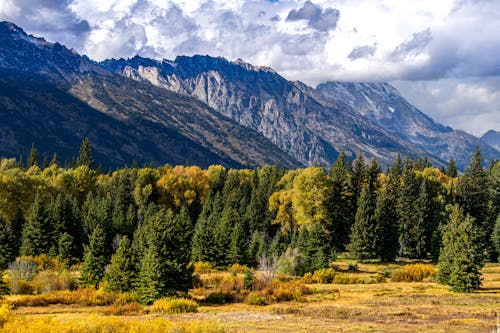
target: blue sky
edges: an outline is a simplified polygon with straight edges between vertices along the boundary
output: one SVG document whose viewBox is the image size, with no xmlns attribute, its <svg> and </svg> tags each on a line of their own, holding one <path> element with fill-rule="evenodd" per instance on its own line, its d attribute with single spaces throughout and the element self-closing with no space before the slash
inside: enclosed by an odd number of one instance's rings
<svg viewBox="0 0 500 333">
<path fill-rule="evenodd" d="M 171 59 L 178 55 L 206 54 L 234 59 L 241 58 L 250 63 L 272 67 L 288 79 L 302 81 L 312 85 L 331 80 L 354 81 L 388 81 L 394 84 L 409 100 L 426 113 L 445 124 L 479 135 L 490 128 L 500 130 L 500 22 L 500 1 L 494 0 L 334 0 L 319 0 L 315 1 L 289 0 L 272 1 L 212 0 L 0 0 L 0 19 L 14 22 L 35 36 L 43 36 L 50 41 L 58 41 L 96 60 L 114 57 L 129 57 L 139 54 L 146 57 Z"/>
</svg>

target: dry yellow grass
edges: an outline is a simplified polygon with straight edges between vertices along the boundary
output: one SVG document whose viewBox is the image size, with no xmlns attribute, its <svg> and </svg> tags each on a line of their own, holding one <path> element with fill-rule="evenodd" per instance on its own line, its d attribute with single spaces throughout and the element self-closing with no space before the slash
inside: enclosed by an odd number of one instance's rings
<svg viewBox="0 0 500 333">
<path fill-rule="evenodd" d="M 84 320 L 90 316 L 96 316 L 120 322 L 124 321 L 131 327 L 141 327 L 143 321 L 149 325 L 159 319 L 168 321 L 171 328 L 174 324 L 183 327 L 191 322 L 204 323 L 216 323 L 229 332 L 497 332 L 497 318 L 500 314 L 500 264 L 487 264 L 484 270 L 484 279 L 482 289 L 474 293 L 466 294 L 450 292 L 447 287 L 431 282 L 390 282 L 375 284 L 311 284 L 307 286 L 314 292 L 305 296 L 303 302 L 287 302 L 262 306 L 249 305 L 241 303 L 212 306 L 200 306 L 197 313 L 175 314 L 146 314 L 140 311 L 134 316 L 109 317 L 105 315 L 107 306 L 85 307 L 76 308 L 70 305 L 54 305 L 46 307 L 19 307 L 14 310 L 14 318 L 7 323 L 6 328 L 13 320 L 36 321 L 51 320 L 51 326 L 63 321 Z M 358 266 L 359 273 L 348 273 L 361 275 L 381 273 L 389 265 L 371 264 L 363 264 Z M 213 326 L 215 331 L 221 327 Z M 390 265 L 394 269 L 398 265 Z"/>
</svg>

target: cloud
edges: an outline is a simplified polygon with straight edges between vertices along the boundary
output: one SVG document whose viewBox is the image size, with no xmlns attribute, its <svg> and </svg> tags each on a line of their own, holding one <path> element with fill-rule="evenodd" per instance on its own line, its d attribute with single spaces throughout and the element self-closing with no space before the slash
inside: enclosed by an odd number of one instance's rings
<svg viewBox="0 0 500 333">
<path fill-rule="evenodd" d="M 10 21 L 15 23 L 20 26 L 29 33 L 44 37 L 50 41 L 57 41 L 63 43 L 80 50 L 82 49 L 83 42 L 91 31 L 87 21 L 78 19 L 67 7 L 69 0 L 46 0 L 42 1 L 36 0 L 2 0 L 0 3 L 0 20 Z"/>
<path fill-rule="evenodd" d="M 368 58 L 374 55 L 376 51 L 376 43 L 373 45 L 368 45 L 358 46 L 354 47 L 347 57 L 352 60 L 354 60 L 362 58 Z"/>
<path fill-rule="evenodd" d="M 456 90 L 455 96 L 451 92 L 459 83 L 474 79 L 491 92 L 496 87 L 489 78 L 500 77 L 500 21 L 498 17 L 500 1 L 488 0 L 429 0 L 407 1 L 335 0 L 98 0 L 0 0 L 0 19 L 12 21 L 30 33 L 63 43 L 96 60 L 139 55 L 160 59 L 172 59 L 179 55 L 208 54 L 232 59 L 241 58 L 254 64 L 272 67 L 288 79 L 300 80 L 312 85 L 331 80 L 356 81 L 409 81 L 401 90 L 410 92 L 422 82 L 439 82 L 435 89 L 453 86 L 448 96 L 455 98 L 466 90 Z M 448 123 L 466 127 L 468 122 L 454 122 L 453 116 L 465 111 L 457 103 L 444 105 L 441 100 L 427 106 L 433 115 L 442 112 Z M 484 110 L 497 110 L 494 100 L 480 100 L 478 95 L 478 105 Z M 473 89 L 469 96 L 474 101 Z"/>
<path fill-rule="evenodd" d="M 340 16 L 340 12 L 336 9 L 330 8 L 326 8 L 324 11 L 318 6 L 307 0 L 299 10 L 293 9 L 290 11 L 285 21 L 295 21 L 304 20 L 308 21 L 308 25 L 317 30 L 322 31 L 327 31 L 335 29 Z"/>
<path fill-rule="evenodd" d="M 422 53 L 427 46 L 432 40 L 432 35 L 429 27 L 425 30 L 414 34 L 413 33 L 412 38 L 397 46 L 391 54 L 391 58 L 396 61 L 400 61 L 405 59 L 409 56 L 416 56 Z"/>
</svg>

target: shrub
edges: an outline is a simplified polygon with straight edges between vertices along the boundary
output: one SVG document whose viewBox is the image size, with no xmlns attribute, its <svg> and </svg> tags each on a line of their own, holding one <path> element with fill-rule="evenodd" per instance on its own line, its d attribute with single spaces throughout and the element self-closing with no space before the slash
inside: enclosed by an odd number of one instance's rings
<svg viewBox="0 0 500 333">
<path fill-rule="evenodd" d="M 266 300 L 263 296 L 256 292 L 250 292 L 247 297 L 246 302 L 246 304 L 251 305 L 260 306 L 267 305 L 267 301 Z"/>
<path fill-rule="evenodd" d="M 5 303 L 0 304 L 0 328 L 3 328 L 4 324 L 10 320 L 11 320 L 13 316 L 12 311 L 12 305 L 4 302 Z"/>
<path fill-rule="evenodd" d="M 201 274 L 212 273 L 216 271 L 212 263 L 211 263 L 199 261 L 193 264 L 194 269 L 194 273 L 199 274 Z"/>
<path fill-rule="evenodd" d="M 184 298 L 163 298 L 154 302 L 151 307 L 151 311 L 157 313 L 181 313 L 198 312 L 198 303 L 192 300 Z"/>
<path fill-rule="evenodd" d="M 311 293 L 311 290 L 307 287 L 303 285 L 295 283 L 273 283 L 270 288 L 271 288 L 271 295 L 275 300 L 279 302 L 286 301 L 296 301 L 300 302 L 304 301 L 304 295 L 307 295 Z"/>
<path fill-rule="evenodd" d="M 242 274 L 249 270 L 249 267 L 245 265 L 241 265 L 236 263 L 237 264 L 234 264 L 228 268 L 228 271 Z"/>
<path fill-rule="evenodd" d="M 217 291 L 213 291 L 215 292 L 211 292 L 205 297 L 204 302 L 211 304 L 221 304 L 230 303 L 234 301 L 235 300 L 235 296 L 233 293 L 229 292 Z"/>
<path fill-rule="evenodd" d="M 7 284 L 11 292 L 15 294 L 21 294 L 32 293 L 33 289 L 28 282 L 33 280 L 33 278 L 37 275 L 38 271 L 37 265 L 33 261 L 26 257 L 22 257 L 17 259 L 9 265 L 9 268 L 7 278 Z"/>
<path fill-rule="evenodd" d="M 430 265 L 422 264 L 415 264 L 411 265 L 406 265 L 393 271 L 391 275 L 391 280 L 394 282 L 418 282 L 422 281 L 426 279 L 429 280 L 434 279 L 436 274 L 437 270 L 434 266 Z"/>
<path fill-rule="evenodd" d="M 332 283 L 336 274 L 335 270 L 331 268 L 324 268 L 326 269 L 321 269 L 314 271 L 311 277 L 312 282 L 315 283 Z"/>
<path fill-rule="evenodd" d="M 117 302 L 109 306 L 104 309 L 103 313 L 108 316 L 113 315 L 115 316 L 126 315 L 140 314 L 143 310 L 143 306 L 137 302 L 133 302 L 124 304 Z"/>
<path fill-rule="evenodd" d="M 46 306 L 52 304 L 70 304 L 82 306 L 99 306 L 110 305 L 122 299 L 121 303 L 126 303 L 123 299 L 124 296 L 120 294 L 110 293 L 100 290 L 96 290 L 92 288 L 88 288 L 84 289 L 80 289 L 75 291 L 60 291 L 45 293 L 38 295 L 29 295 L 16 298 L 13 302 L 14 306 L 18 307 L 21 306 Z"/>
</svg>

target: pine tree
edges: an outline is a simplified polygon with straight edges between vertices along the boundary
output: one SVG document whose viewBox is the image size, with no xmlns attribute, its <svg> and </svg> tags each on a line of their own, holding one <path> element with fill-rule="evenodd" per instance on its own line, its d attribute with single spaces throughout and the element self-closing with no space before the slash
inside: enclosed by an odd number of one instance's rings
<svg viewBox="0 0 500 333">
<path fill-rule="evenodd" d="M 480 242 L 480 234 L 474 220 L 469 214 L 465 215 L 463 211 L 458 205 L 454 205 L 451 210 L 449 223 L 443 229 L 443 246 L 439 258 L 437 280 L 442 283 L 450 285 L 454 291 L 463 292 L 469 292 L 478 289 L 481 283 L 481 273 L 480 271 L 483 266 L 483 257 Z"/>
<path fill-rule="evenodd" d="M 79 151 L 79 155 L 77 160 L 76 163 L 77 166 L 86 166 L 90 168 L 94 168 L 94 162 L 92 148 L 90 143 L 88 139 L 86 138 L 85 138 L 82 143 Z"/>
<path fill-rule="evenodd" d="M 373 201 L 368 184 L 363 187 L 358 203 L 358 207 L 351 233 L 350 240 L 348 247 L 351 255 L 359 260 L 366 259 L 376 258 L 377 254 L 377 248 L 376 248 L 378 232 L 377 227 L 373 220 L 374 208 Z"/>
<path fill-rule="evenodd" d="M 231 234 L 235 225 L 240 219 L 238 212 L 234 209 L 224 209 L 224 210 L 220 219 L 215 227 L 214 233 L 215 249 L 215 260 L 217 267 L 226 267 L 231 264 L 229 256 L 229 252 L 231 243 Z"/>
<path fill-rule="evenodd" d="M 194 261 L 215 262 L 215 256 L 216 249 L 214 237 L 214 231 L 217 224 L 220 219 L 222 208 L 222 204 L 220 194 L 218 192 L 214 195 L 210 192 L 203 206 L 202 210 L 195 227 L 192 243 L 192 260 Z"/>
<path fill-rule="evenodd" d="M 7 221 L 0 215 L 0 272 L 7 268 L 9 263 L 14 260 L 12 245 L 10 240 L 9 227 Z"/>
<path fill-rule="evenodd" d="M 420 184 L 412 168 L 410 160 L 408 158 L 405 162 L 404 172 L 401 176 L 401 186 L 399 191 L 397 207 L 399 229 L 399 254 L 404 257 L 413 258 L 420 258 L 422 254 L 419 245 L 422 241 L 421 238 L 425 236 L 425 230 L 422 229 L 421 214 L 419 214 L 417 204 L 420 192 Z"/>
<path fill-rule="evenodd" d="M 483 159 L 479 147 L 476 146 L 476 149 L 470 164 L 465 170 L 463 175 L 457 185 L 456 192 L 458 205 L 463 208 L 465 214 L 470 214 L 475 220 L 478 226 L 481 236 L 480 240 L 483 250 L 488 249 L 493 225 L 489 221 L 489 208 L 490 192 L 488 176 L 482 167 Z"/>
<path fill-rule="evenodd" d="M 134 285 L 135 279 L 137 274 L 136 269 L 137 265 L 134 261 L 134 255 L 131 243 L 127 236 L 123 236 L 120 240 L 118 248 L 115 254 L 111 257 L 111 261 L 107 272 L 104 279 L 108 282 L 107 286 L 109 290 L 117 292 L 126 292 L 132 290 Z"/>
<path fill-rule="evenodd" d="M 83 286 L 92 286 L 97 288 L 104 276 L 105 271 L 104 270 L 107 263 L 106 256 L 106 248 L 105 235 L 104 231 L 100 225 L 97 225 L 92 232 L 88 245 L 85 252 L 85 256 L 80 279 Z"/>
<path fill-rule="evenodd" d="M 492 233 L 492 243 L 498 255 L 497 261 L 500 262 L 500 214 L 498 214 L 496 220 L 493 232 Z"/>
<path fill-rule="evenodd" d="M 346 157 L 344 152 L 341 152 L 330 170 L 329 174 L 332 190 L 332 195 L 328 209 L 329 209 L 332 220 L 332 228 L 331 235 L 333 247 L 338 251 L 343 251 L 348 243 L 351 223 L 349 216 L 346 191 L 348 182 L 348 174 Z"/>
<path fill-rule="evenodd" d="M 193 268 L 190 264 L 191 250 L 192 225 L 187 212 L 183 207 L 180 214 L 176 215 L 170 210 L 167 213 L 161 212 L 152 218 L 148 226 L 149 247 L 146 255 L 142 260 L 137 282 L 137 286 L 136 291 L 138 299 L 144 304 L 148 304 L 156 299 L 170 295 L 174 295 L 178 291 L 187 291 L 192 285 L 192 276 Z"/>
<path fill-rule="evenodd" d="M 12 249 L 14 257 L 19 255 L 22 242 L 23 229 L 26 223 L 26 221 L 23 214 L 22 209 L 18 207 L 15 215 L 10 224 L 9 229 L 10 241 L 12 245 Z"/>
<path fill-rule="evenodd" d="M 458 173 L 455 162 L 453 158 L 451 158 L 446 169 L 446 172 L 445 172 L 447 176 L 452 177 L 454 178 L 458 176 Z"/>
<path fill-rule="evenodd" d="M 247 253 L 248 245 L 246 228 L 245 228 L 243 220 L 240 219 L 235 222 L 231 236 L 231 241 L 229 249 L 228 258 L 229 263 L 234 264 L 236 263 L 244 265 L 247 264 Z"/>
<path fill-rule="evenodd" d="M 52 233 L 52 226 L 47 205 L 47 199 L 41 192 L 37 192 L 33 203 L 30 209 L 30 217 L 23 230 L 22 243 L 20 251 L 20 254 L 26 256 L 35 256 L 43 253 L 48 254 L 53 244 Z"/>
<path fill-rule="evenodd" d="M 27 168 L 29 168 L 32 166 L 38 166 L 38 153 L 35 147 L 35 145 L 33 142 L 28 156 L 27 163 Z"/>
<path fill-rule="evenodd" d="M 399 238 L 397 220 L 398 218 L 396 210 L 397 190 L 397 186 L 395 176 L 391 175 L 385 190 L 380 193 L 377 198 L 373 219 L 376 226 L 377 234 L 375 240 L 377 252 L 377 256 L 383 261 L 394 261 L 397 255 L 398 249 L 398 240 Z"/>
</svg>

